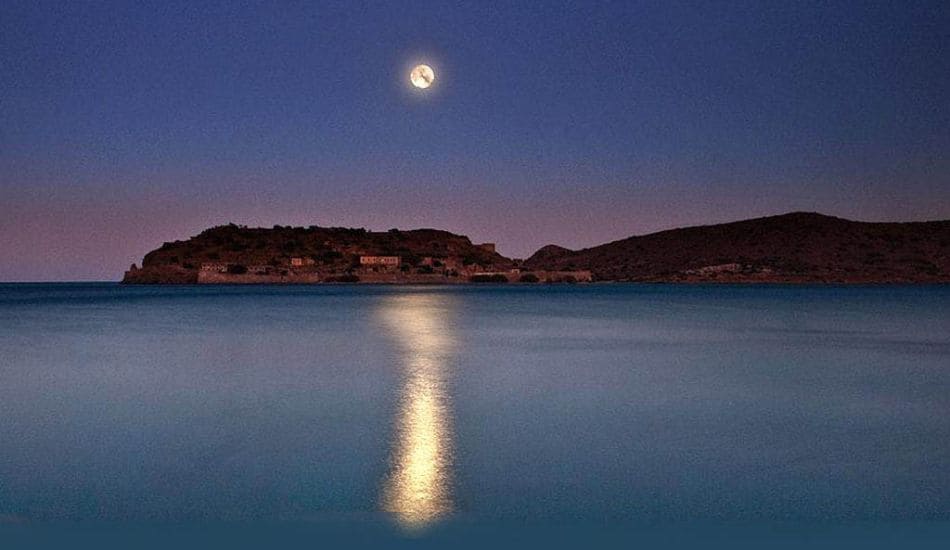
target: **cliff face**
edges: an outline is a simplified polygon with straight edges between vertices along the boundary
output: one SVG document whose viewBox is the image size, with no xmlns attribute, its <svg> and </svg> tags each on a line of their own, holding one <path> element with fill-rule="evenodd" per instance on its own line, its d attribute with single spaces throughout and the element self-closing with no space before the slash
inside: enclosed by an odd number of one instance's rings
<svg viewBox="0 0 950 550">
<path fill-rule="evenodd" d="M 276 273 L 290 269 L 294 258 L 305 263 L 307 270 L 327 273 L 344 274 L 358 266 L 360 255 L 399 256 L 407 266 L 417 266 L 425 257 L 438 260 L 454 259 L 461 265 L 480 266 L 486 269 L 511 269 L 512 261 L 486 248 L 473 244 L 468 237 L 432 229 L 422 229 L 407 231 L 370 232 L 363 229 L 308 227 L 249 228 L 232 224 L 209 229 L 185 241 L 168 242 L 145 255 L 141 268 L 134 268 L 126 272 L 123 283 L 196 283 L 203 265 L 216 264 L 240 273 L 255 266 L 268 268 Z"/>
<path fill-rule="evenodd" d="M 525 261 L 525 269 L 591 269 L 596 280 L 639 281 L 802 282 L 950 282 L 950 221 L 915 223 L 862 223 L 811 213 L 793 213 L 717 225 L 692 227 L 633 237 L 578 251 L 547 246 Z"/>
</svg>

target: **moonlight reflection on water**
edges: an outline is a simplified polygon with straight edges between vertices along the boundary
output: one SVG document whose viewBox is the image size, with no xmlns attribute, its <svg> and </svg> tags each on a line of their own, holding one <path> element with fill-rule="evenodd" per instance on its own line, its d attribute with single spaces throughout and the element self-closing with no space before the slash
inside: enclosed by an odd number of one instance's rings
<svg viewBox="0 0 950 550">
<path fill-rule="evenodd" d="M 452 511 L 452 478 L 453 450 L 450 399 L 447 388 L 448 371 L 453 355 L 454 344 L 451 333 L 452 298 L 433 294 L 409 294 L 386 297 L 378 314 L 399 352 L 403 373 L 398 415 L 396 421 L 390 473 L 383 486 L 381 501 L 383 510 L 392 514 L 400 525 L 409 530 L 422 530 Z"/>
</svg>

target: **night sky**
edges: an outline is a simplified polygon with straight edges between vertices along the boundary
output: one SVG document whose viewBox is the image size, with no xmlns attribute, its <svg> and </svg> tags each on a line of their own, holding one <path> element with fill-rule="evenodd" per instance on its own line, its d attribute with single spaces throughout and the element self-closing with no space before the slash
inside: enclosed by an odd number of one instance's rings
<svg viewBox="0 0 950 550">
<path fill-rule="evenodd" d="M 353 226 L 374 229 L 436 227 L 495 242 L 505 256 L 524 257 L 549 242 L 577 248 L 660 229 L 805 210 L 870 221 L 950 218 L 950 2 L 690 2 L 428 2 L 52 2 L 4 0 L 0 4 L 0 280 L 117 280 L 129 265 L 164 241 L 184 239 L 216 223 Z M 437 83 L 424 93 L 409 87 L 408 72 L 417 61 L 434 67 Z"/>
</svg>

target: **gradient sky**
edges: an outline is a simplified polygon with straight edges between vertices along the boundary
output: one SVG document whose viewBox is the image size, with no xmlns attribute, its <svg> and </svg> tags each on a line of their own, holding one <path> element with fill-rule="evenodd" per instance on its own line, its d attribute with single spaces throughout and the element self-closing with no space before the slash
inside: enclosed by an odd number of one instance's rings
<svg viewBox="0 0 950 550">
<path fill-rule="evenodd" d="M 549 242 L 575 248 L 666 228 L 806 210 L 865 220 L 917 220 L 950 218 L 950 2 L 790 2 L 390 2 L 55 2 L 4 0 L 0 4 L 0 280 L 118 280 L 124 269 L 164 241 L 186 238 L 212 225 L 230 222 L 251 225 L 344 225 L 373 229 L 435 227 L 498 243 L 500 253 L 522 258 Z M 427 93 L 415 93 L 408 85 L 408 70 L 418 60 L 434 66 L 437 82 Z"/>
</svg>

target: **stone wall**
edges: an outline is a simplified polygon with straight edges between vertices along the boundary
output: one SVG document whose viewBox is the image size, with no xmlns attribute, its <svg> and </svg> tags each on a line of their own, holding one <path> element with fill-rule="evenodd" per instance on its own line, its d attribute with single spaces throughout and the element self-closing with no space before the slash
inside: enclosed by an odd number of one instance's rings
<svg viewBox="0 0 950 550">
<path fill-rule="evenodd" d="M 299 273 L 291 272 L 286 275 L 274 274 L 257 274 L 253 273 L 237 274 L 232 274 L 209 271 L 199 271 L 197 281 L 200 284 L 296 284 L 319 283 L 322 279 L 320 274 L 312 272 L 308 273 Z"/>
</svg>

